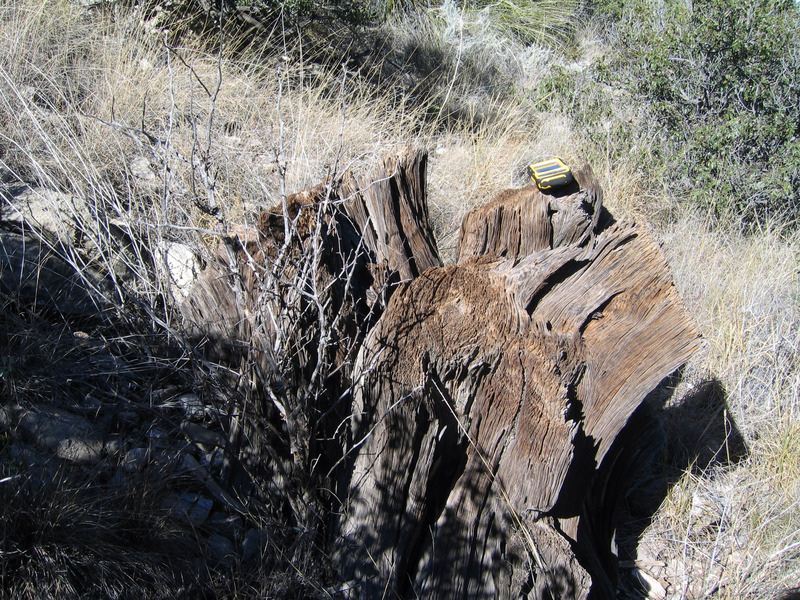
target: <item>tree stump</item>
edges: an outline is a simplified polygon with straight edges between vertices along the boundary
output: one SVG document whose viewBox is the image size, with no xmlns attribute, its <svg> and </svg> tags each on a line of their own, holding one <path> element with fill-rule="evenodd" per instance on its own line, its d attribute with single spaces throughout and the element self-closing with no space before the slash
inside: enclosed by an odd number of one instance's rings
<svg viewBox="0 0 800 600">
<path fill-rule="evenodd" d="M 387 159 L 373 178 L 357 179 L 350 175 L 289 197 L 285 203 L 261 215 L 257 230 L 234 235 L 183 304 L 184 316 L 198 336 L 223 341 L 257 365 L 252 378 L 262 385 L 264 404 L 248 426 L 274 436 L 253 453 L 268 465 L 264 487 L 272 486 L 277 470 L 284 474 L 283 486 L 300 527 L 326 532 L 334 562 L 352 598 L 614 598 L 617 563 L 612 546 L 619 507 L 634 474 L 659 447 L 659 427 L 644 398 L 666 377 L 683 365 L 699 345 L 698 335 L 676 291 L 661 252 L 640 226 L 615 221 L 602 205 L 602 192 L 589 166 L 576 171 L 574 185 L 546 195 L 533 186 L 506 192 L 464 217 L 455 264 L 441 266 L 428 219 L 425 191 L 426 154 L 408 151 Z M 320 490 L 336 490 L 324 502 Z"/>
<path fill-rule="evenodd" d="M 658 430 L 642 402 L 663 378 L 684 364 L 698 345 L 698 335 L 683 307 L 659 249 L 639 226 L 615 222 L 602 207 L 602 193 L 589 166 L 575 173 L 577 184 L 557 195 L 545 195 L 534 187 L 503 192 L 494 201 L 464 217 L 455 265 L 429 269 L 396 291 L 382 316 L 363 342 L 355 369 L 352 469 L 343 483 L 336 556 L 346 578 L 359 582 L 355 598 L 587 598 L 614 598 L 616 586 L 616 560 L 612 548 L 617 509 L 636 467 L 655 449 Z"/>
</svg>

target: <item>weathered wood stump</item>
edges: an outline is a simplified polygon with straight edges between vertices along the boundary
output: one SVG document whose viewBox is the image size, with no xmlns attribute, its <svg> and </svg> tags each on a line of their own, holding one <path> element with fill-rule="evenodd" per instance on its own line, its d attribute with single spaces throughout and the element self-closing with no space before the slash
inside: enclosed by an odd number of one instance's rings
<svg viewBox="0 0 800 600">
<path fill-rule="evenodd" d="M 306 488 L 336 489 L 326 520 L 335 563 L 353 598 L 614 598 L 617 561 L 612 549 L 618 508 L 634 471 L 656 450 L 656 424 L 644 400 L 662 379 L 684 364 L 698 345 L 698 335 L 681 302 L 659 250 L 643 229 L 616 221 L 602 208 L 602 192 L 589 166 L 577 171 L 575 185 L 552 196 L 532 187 L 507 191 L 464 218 L 455 264 L 441 266 L 427 218 L 424 153 L 407 152 L 387 160 L 372 182 L 351 177 L 290 197 L 283 209 L 264 212 L 256 233 L 229 250 L 230 265 L 241 274 L 241 289 L 215 271 L 202 280 L 184 306 L 188 321 L 268 355 L 259 372 L 268 374 L 270 394 L 287 430 L 296 472 L 303 471 Z"/>
<path fill-rule="evenodd" d="M 660 380 L 685 363 L 697 346 L 698 335 L 684 310 L 658 248 L 643 230 L 631 224 L 615 223 L 602 209 L 602 192 L 588 166 L 574 175 L 580 184 L 558 196 L 544 195 L 534 187 L 508 191 L 464 218 L 455 265 L 429 269 L 397 291 L 362 346 L 355 371 L 361 375 L 355 393 L 354 458 L 339 522 L 339 559 L 347 576 L 361 583 L 357 597 L 502 598 L 594 597 L 611 599 L 615 594 L 616 563 L 612 548 L 617 507 L 637 463 L 651 450 L 652 421 L 636 410 Z"/>
</svg>

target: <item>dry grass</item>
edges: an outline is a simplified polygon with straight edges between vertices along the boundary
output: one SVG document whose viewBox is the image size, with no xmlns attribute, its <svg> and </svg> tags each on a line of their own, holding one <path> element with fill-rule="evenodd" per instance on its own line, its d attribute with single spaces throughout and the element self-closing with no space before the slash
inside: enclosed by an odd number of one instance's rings
<svg viewBox="0 0 800 600">
<path fill-rule="evenodd" d="M 129 282 L 120 277 L 104 292 L 119 305 L 133 292 L 155 307 L 162 301 L 168 279 L 157 260 L 124 246 L 111 225 L 122 223 L 144 236 L 151 251 L 179 239 L 202 249 L 203 239 L 175 226 L 221 229 L 238 224 L 259 208 L 277 203 L 282 193 L 299 190 L 346 169 L 363 170 L 397 147 L 420 143 L 430 149 L 429 191 L 432 215 L 445 257 L 454 249 L 461 215 L 506 187 L 522 185 L 526 163 L 553 154 L 577 163 L 590 151 L 569 115 L 538 113 L 522 99 L 487 89 L 470 101 L 470 85 L 496 77 L 491 86 L 517 82 L 522 90 L 533 87 L 555 58 L 552 50 L 533 47 L 510 58 L 485 59 L 486 46 L 470 45 L 457 29 L 407 28 L 396 31 L 396 40 L 447 59 L 438 83 L 415 83 L 407 90 L 436 89 L 441 120 L 430 120 L 431 107 L 383 93 L 355 72 L 302 58 L 302 49 L 266 56 L 222 58 L 189 47 L 168 49 L 158 35 L 137 26 L 136 15 L 118 15 L 116 21 L 93 20 L 73 4 L 28 1 L 0 3 L 0 159 L 5 176 L 78 197 L 89 212 L 69 208 L 88 242 L 71 257 L 79 271 L 89 265 L 104 275 L 116 273 L 121 259 L 136 276 Z M 665 566 L 652 569 L 670 598 L 766 598 L 800 581 L 800 286 L 798 281 L 799 235 L 776 226 L 745 237 L 735 225 L 711 227 L 699 214 L 678 210 L 668 195 L 646 197 L 631 165 L 618 162 L 610 152 L 593 165 L 606 188 L 607 203 L 616 214 L 651 219 L 651 229 L 662 242 L 678 286 L 706 339 L 705 351 L 689 368 L 675 401 L 678 405 L 706 382 L 718 379 L 724 392 L 724 407 L 750 450 L 742 460 L 717 460 L 701 466 L 671 462 L 671 468 L 684 468 L 641 538 L 639 557 Z M 211 179 L 219 213 L 214 217 L 201 208 L 209 201 L 209 184 L 199 180 L 197 163 Z M 160 140 L 155 145 L 142 132 Z"/>
<path fill-rule="evenodd" d="M 697 214 L 685 214 L 660 232 L 678 286 L 707 341 L 704 353 L 690 366 L 683 391 L 711 378 L 720 380 L 730 429 L 736 428 L 749 448 L 749 455 L 739 462 L 727 460 L 730 450 L 724 438 L 716 439 L 718 458 L 699 472 L 690 465 L 658 511 L 640 547 L 649 558 L 667 562 L 660 574 L 675 597 L 770 598 L 800 579 L 800 492 L 798 406 L 800 382 L 797 353 L 800 343 L 797 259 L 800 246 L 798 234 L 776 227 L 764 227 L 759 235 L 743 236 L 737 227 L 711 229 Z"/>
</svg>

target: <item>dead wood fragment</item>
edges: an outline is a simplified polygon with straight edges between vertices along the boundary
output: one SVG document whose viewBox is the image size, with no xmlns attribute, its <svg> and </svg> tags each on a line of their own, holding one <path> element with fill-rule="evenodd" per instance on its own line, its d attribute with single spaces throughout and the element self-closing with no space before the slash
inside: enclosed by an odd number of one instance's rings
<svg viewBox="0 0 800 600">
<path fill-rule="evenodd" d="M 236 403 L 230 445 L 273 499 L 287 497 L 299 526 L 315 530 L 324 511 L 320 494 L 332 486 L 326 480 L 328 470 L 341 458 L 340 425 L 349 413 L 349 404 L 342 401 L 351 385 L 352 365 L 363 338 L 381 314 L 388 299 L 401 280 L 413 278 L 428 267 L 441 265 L 428 223 L 425 187 L 426 153 L 406 151 L 387 159 L 369 179 L 346 174 L 341 182 L 328 182 L 298 193 L 259 215 L 255 226 L 230 232 L 180 307 L 186 328 L 206 356 L 239 375 L 233 382 L 241 396 Z"/>
</svg>

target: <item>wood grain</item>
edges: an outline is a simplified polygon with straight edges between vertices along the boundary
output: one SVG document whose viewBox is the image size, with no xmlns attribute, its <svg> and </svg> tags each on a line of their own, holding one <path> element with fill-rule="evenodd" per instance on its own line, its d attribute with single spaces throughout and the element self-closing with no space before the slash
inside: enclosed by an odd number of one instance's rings
<svg viewBox="0 0 800 600">
<path fill-rule="evenodd" d="M 660 250 L 640 227 L 616 222 L 602 207 L 602 192 L 588 166 L 577 173 L 578 186 L 556 198 L 531 187 L 507 191 L 464 218 L 455 265 L 429 269 L 397 291 L 361 349 L 355 371 L 361 373 L 355 396 L 353 438 L 357 446 L 339 524 L 338 557 L 346 576 L 362 583 L 358 597 L 381 597 L 388 590 L 398 597 L 453 598 L 582 597 L 613 598 L 616 563 L 610 549 L 619 494 L 638 464 L 630 456 L 646 456 L 654 423 L 646 413 L 637 413 L 646 395 L 698 348 L 698 335 L 676 292 Z M 628 424 L 638 430 L 622 435 Z"/>
</svg>

